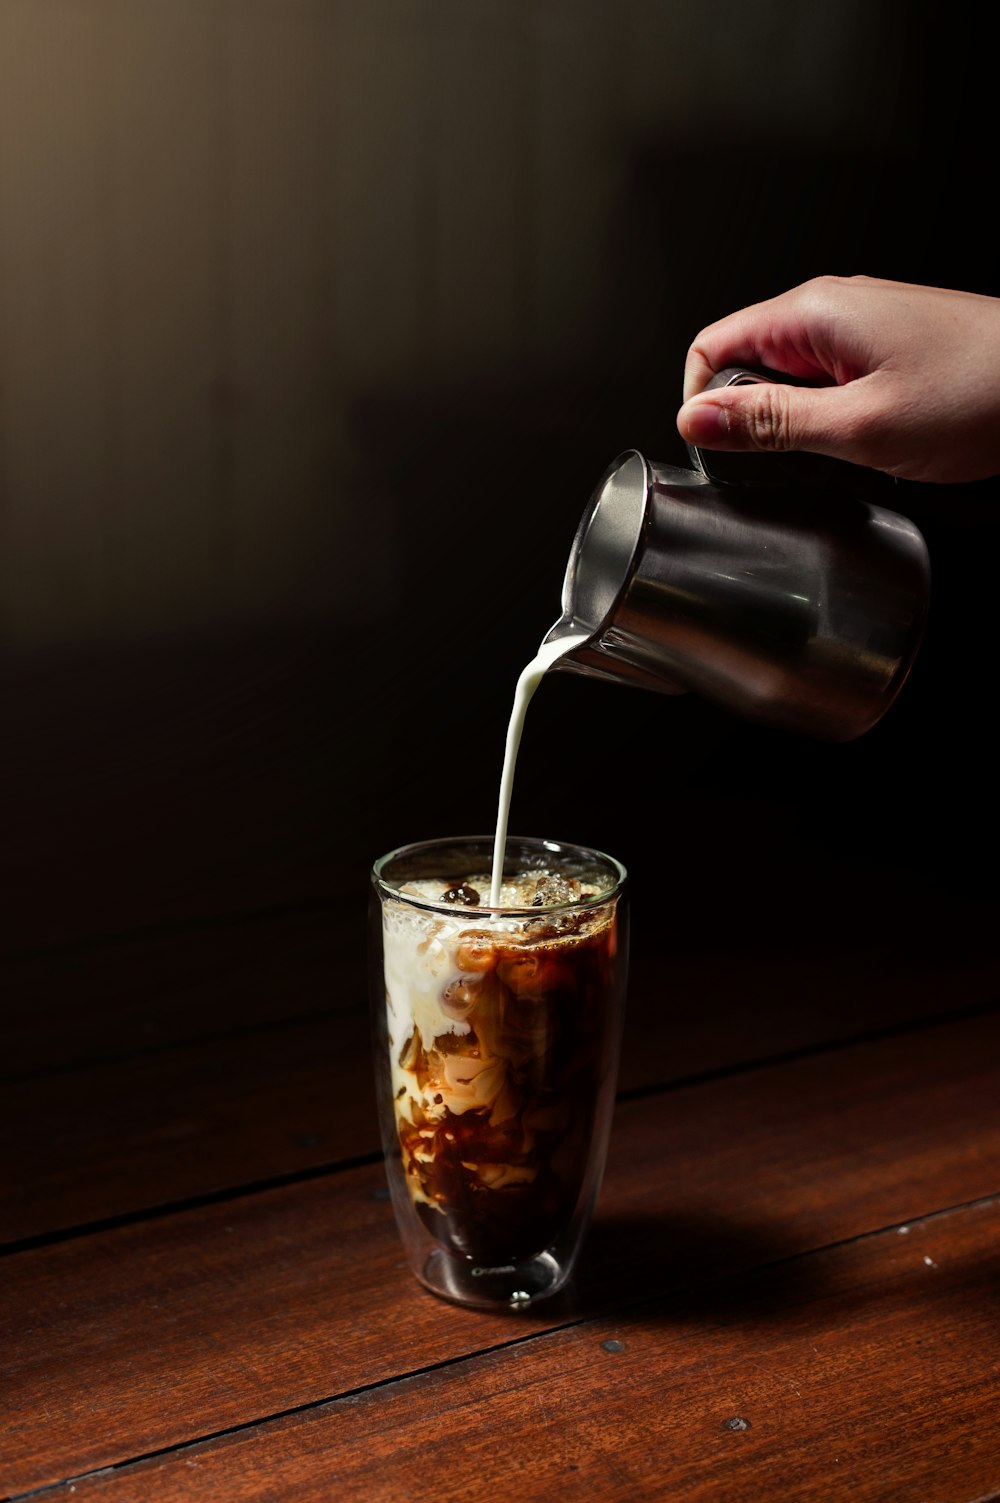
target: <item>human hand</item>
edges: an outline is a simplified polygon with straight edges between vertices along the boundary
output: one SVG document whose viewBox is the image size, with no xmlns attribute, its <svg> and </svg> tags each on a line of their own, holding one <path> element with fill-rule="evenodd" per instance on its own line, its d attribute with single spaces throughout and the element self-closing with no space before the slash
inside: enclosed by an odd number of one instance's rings
<svg viewBox="0 0 1000 1503">
<path fill-rule="evenodd" d="M 684 401 L 676 422 L 683 439 L 704 449 L 781 451 L 805 450 L 864 465 L 904 479 L 948 483 L 970 481 L 1000 473 L 1000 298 L 863 277 L 846 278 L 823 276 L 722 319 L 702 331 L 691 345 L 685 366 Z M 732 365 L 761 366 L 827 384 L 803 387 L 766 382 L 704 391 L 713 374 Z"/>
</svg>

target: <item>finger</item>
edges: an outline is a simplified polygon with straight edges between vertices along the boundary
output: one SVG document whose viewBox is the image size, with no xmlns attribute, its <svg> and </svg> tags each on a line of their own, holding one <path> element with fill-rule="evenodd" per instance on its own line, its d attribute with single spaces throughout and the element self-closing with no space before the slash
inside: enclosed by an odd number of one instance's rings
<svg viewBox="0 0 1000 1503">
<path fill-rule="evenodd" d="M 730 366 L 769 367 L 792 372 L 792 366 L 782 362 L 780 356 L 788 342 L 781 335 L 776 310 L 783 305 L 783 300 L 776 299 L 747 307 L 703 329 L 693 342 L 686 356 L 684 376 L 683 397 L 685 402 L 703 390 L 715 374 Z"/>
<path fill-rule="evenodd" d="M 698 345 L 692 345 L 686 357 L 683 387 L 683 399 L 685 403 L 696 394 L 703 391 L 717 371 L 708 357 Z"/>
<path fill-rule="evenodd" d="M 758 383 L 754 385 L 731 387 L 697 395 L 683 405 L 676 420 L 679 432 L 687 442 L 712 450 L 778 452 L 801 450 L 847 458 L 857 447 L 855 402 L 846 398 L 846 388 L 801 388 L 772 383 Z"/>
<path fill-rule="evenodd" d="M 693 341 L 686 358 L 683 397 L 685 402 L 706 388 L 713 375 L 729 366 L 761 367 L 783 372 L 795 377 L 837 379 L 837 350 L 844 331 L 830 325 L 831 314 L 845 303 L 844 279 L 819 277 L 772 298 L 744 308 L 704 328 Z"/>
</svg>

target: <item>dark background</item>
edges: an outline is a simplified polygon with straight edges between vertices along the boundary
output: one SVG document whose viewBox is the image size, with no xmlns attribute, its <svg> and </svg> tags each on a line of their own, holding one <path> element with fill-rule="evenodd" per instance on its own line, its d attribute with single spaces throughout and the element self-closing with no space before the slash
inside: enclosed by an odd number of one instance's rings
<svg viewBox="0 0 1000 1503">
<path fill-rule="evenodd" d="M 0 6 L 0 590 L 5 994 L 22 1011 L 33 957 L 63 952 L 66 1008 L 93 947 L 125 936 L 288 909 L 363 908 L 370 860 L 409 839 L 490 829 L 514 678 L 556 616 L 566 551 L 593 483 L 623 447 L 685 464 L 674 424 L 686 346 L 704 323 L 818 273 L 866 273 L 1000 294 L 992 219 L 996 175 L 992 61 L 965 8 L 902 3 L 694 0 L 167 0 L 137 6 L 106 0 Z M 533 703 L 519 769 L 511 828 L 599 845 L 633 869 L 640 917 L 693 956 L 727 945 L 809 946 L 807 971 L 858 931 L 889 927 L 899 947 L 958 903 L 993 925 L 995 820 L 991 703 L 996 645 L 994 482 L 963 488 L 900 487 L 900 505 L 926 527 L 936 588 L 927 642 L 901 700 L 878 728 L 850 747 L 820 746 L 739 723 L 691 697 L 661 698 L 556 674 Z"/>
</svg>

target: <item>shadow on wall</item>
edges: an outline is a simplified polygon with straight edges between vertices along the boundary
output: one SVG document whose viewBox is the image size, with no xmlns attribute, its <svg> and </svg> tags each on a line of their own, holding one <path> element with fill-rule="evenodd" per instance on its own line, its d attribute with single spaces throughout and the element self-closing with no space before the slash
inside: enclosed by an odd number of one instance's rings
<svg viewBox="0 0 1000 1503">
<path fill-rule="evenodd" d="M 936 132 L 952 133 L 959 80 L 940 77 L 938 39 L 920 31 L 921 5 L 844 3 L 832 8 L 721 0 L 707 25 L 703 6 L 644 0 L 480 0 L 373 0 L 372 5 L 118 6 L 86 0 L 76 6 L 5 7 L 0 15 L 0 286 L 4 452 L 3 629 L 12 649 L 322 622 L 363 625 L 394 609 L 399 577 L 408 570 L 409 465 L 398 460 L 397 416 L 407 408 L 430 416 L 426 446 L 470 405 L 494 405 L 500 445 L 574 440 L 586 476 L 635 441 L 667 458 L 684 350 L 697 327 L 736 304 L 823 269 L 934 270 L 934 255 L 900 257 L 944 229 L 941 214 L 915 227 L 912 192 L 891 193 L 898 161 L 926 151 L 923 74 L 937 68 Z M 435 531 L 430 588 L 448 592 L 462 567 L 468 471 L 439 466 L 436 502 L 452 524 Z M 383 427 L 354 419 L 383 405 Z M 374 521 L 380 547 L 363 546 Z"/>
<path fill-rule="evenodd" d="M 985 67 L 954 27 L 943 38 L 924 4 L 720 5 L 634 0 L 373 1 L 371 5 L 119 6 L 83 1 L 0 9 L 0 402 L 4 531 L 0 571 L 5 681 L 4 790 L 14 806 L 0 874 L 15 895 L 8 948 L 334 892 L 353 883 L 375 850 L 434 833 L 489 826 L 513 679 L 556 614 L 565 555 L 591 486 L 622 447 L 685 464 L 674 421 L 685 349 L 698 327 L 732 308 L 820 271 L 862 271 L 997 290 L 991 246 L 954 212 L 983 193 L 990 94 L 976 80 Z M 533 706 L 514 824 L 638 851 L 649 823 L 670 830 L 682 787 L 694 830 L 749 793 L 809 825 L 826 817 L 813 787 L 832 776 L 861 829 L 876 807 L 851 798 L 892 756 L 863 749 L 836 763 L 729 723 L 708 707 L 564 681 Z M 945 644 L 982 635 L 957 568 L 965 542 L 940 525 L 938 547 L 958 615 Z M 922 726 L 940 720 L 937 668 L 920 686 Z"/>
</svg>

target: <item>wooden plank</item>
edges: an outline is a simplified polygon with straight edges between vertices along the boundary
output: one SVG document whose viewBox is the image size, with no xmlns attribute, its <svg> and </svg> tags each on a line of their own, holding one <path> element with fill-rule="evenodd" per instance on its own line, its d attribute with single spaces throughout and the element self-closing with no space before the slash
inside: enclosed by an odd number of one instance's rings
<svg viewBox="0 0 1000 1503">
<path fill-rule="evenodd" d="M 765 913 L 771 898 L 716 891 L 712 911 L 701 915 L 681 911 L 675 925 L 648 900 L 638 903 L 633 933 L 626 1047 L 622 1057 L 621 1088 L 627 1090 L 819 1046 L 968 1009 L 990 1008 L 1000 1002 L 1000 965 L 993 919 L 974 903 L 949 904 L 944 895 L 902 893 L 891 900 L 875 889 L 886 878 L 858 873 L 850 900 L 855 916 L 851 920 L 837 894 L 837 877 L 825 887 L 818 875 L 806 893 L 782 889 L 780 934 Z M 714 911 L 723 916 L 722 924 L 712 923 Z"/>
<path fill-rule="evenodd" d="M 102 51 L 106 73 L 107 189 L 102 209 L 110 297 L 103 349 L 108 368 L 108 468 L 102 541 L 108 570 L 106 638 L 122 641 L 181 634 L 219 620 L 221 591 L 215 546 L 219 510 L 225 508 L 215 461 L 226 353 L 220 331 L 218 246 L 224 202 L 218 186 L 223 173 L 216 38 L 220 0 L 153 0 L 139 9 L 121 0 L 86 7 L 104 15 Z"/>
<path fill-rule="evenodd" d="M 336 44 L 331 50 L 327 83 L 335 118 L 329 146 L 330 169 L 325 187 L 332 223 L 336 226 L 335 311 L 336 360 L 342 377 L 348 374 L 354 391 L 420 389 L 426 374 L 423 358 L 429 320 L 427 279 L 432 248 L 429 228 L 434 212 L 430 177 L 434 164 L 429 128 L 434 96 L 428 58 L 432 42 L 432 13 L 410 0 L 373 0 L 370 4 L 337 6 Z M 383 564 L 398 565 L 392 533 L 380 542 Z M 378 593 L 385 610 L 396 582 L 382 576 Z M 380 516 L 380 527 L 388 533 L 396 521 L 388 507 Z"/>
<path fill-rule="evenodd" d="M 0 1244 L 34 1237 L 317 1169 L 372 1154 L 380 1149 L 371 1078 L 368 1013 L 356 1011 L 204 1042 L 195 1048 L 167 1050 L 124 1063 L 96 1066 L 86 1072 L 7 1086 L 0 1111 L 0 1161 L 17 1167 L 0 1201 Z"/>
<path fill-rule="evenodd" d="M 0 988 L 7 1015 L 0 1058 L 0 1080 L 10 1083 L 32 1076 L 63 1076 L 113 1064 L 133 1063 L 141 1056 L 310 1016 L 365 1010 L 365 895 L 363 891 L 342 903 L 236 915 L 209 926 L 176 927 L 30 957 L 0 966 Z M 123 1070 L 118 1089 L 127 1091 L 127 1073 Z"/>
<path fill-rule="evenodd" d="M 112 290 L 109 280 L 107 230 L 102 211 L 108 188 L 105 26 L 98 6 L 14 3 L 0 8 L 0 389 L 3 395 L 3 508 L 0 556 L 0 633 L 5 643 L 46 642 L 102 630 L 107 620 L 108 589 L 106 547 L 108 384 L 111 353 L 106 338 Z"/>
<path fill-rule="evenodd" d="M 353 830 L 342 789 L 354 789 L 355 762 L 379 767 L 379 747 L 364 737 L 333 748 L 332 711 L 306 712 L 303 703 L 328 667 L 330 641 L 149 657 L 77 679 L 79 693 L 42 675 L 4 736 L 1 771 L 5 793 L 16 789 L 21 808 L 10 810 L 14 858 L 5 842 L 9 959 L 0 962 L 0 1001 L 8 1005 L 0 1078 L 107 1056 L 189 1037 L 185 1020 L 231 1016 L 245 1006 L 248 1023 L 288 1014 L 288 997 L 273 990 L 288 975 L 294 993 L 343 995 L 342 968 L 361 975 L 368 862 L 391 838 L 364 797 L 357 801 L 370 828 L 366 839 Z M 686 883 L 671 877 L 661 900 L 648 870 L 635 873 L 629 1029 L 647 1034 L 670 1067 L 663 1079 L 904 1021 L 1000 1001 L 1000 959 L 994 942 L 997 897 L 969 899 L 873 861 L 846 874 L 820 842 L 808 850 L 775 801 L 755 809 L 719 795 L 711 810 L 675 811 L 670 832 L 691 873 Z M 98 920 L 114 928 L 95 943 L 16 957 L 46 943 L 84 941 Z M 300 912 L 258 912 L 261 898 L 309 898 L 319 900 Z M 178 927 L 132 936 L 129 928 L 150 917 L 147 900 Z M 697 853 L 728 838 L 725 865 Z M 649 1074 L 631 1077 L 626 1066 L 624 1088 L 649 1084 Z M 190 777 L 190 800 L 178 808 L 178 786 Z M 65 748 L 67 725 L 78 726 L 71 756 Z M 629 811 L 620 807 L 623 838 L 630 833 Z M 133 1038 L 128 1010 L 143 1023 Z M 297 979 L 304 957 L 312 979 Z"/>
<path fill-rule="evenodd" d="M 221 652 L 206 644 L 191 647 L 187 670 L 179 658 L 147 647 L 126 670 L 82 675 L 78 694 L 56 692 L 58 713 L 45 711 L 46 675 L 30 686 L 5 689 L 10 740 L 0 750 L 0 817 L 6 837 L 0 855 L 0 883 L 5 898 L 0 923 L 0 955 L 8 957 L 126 935 L 148 927 L 191 923 L 335 897 L 346 892 L 366 894 L 368 865 L 392 840 L 376 847 L 383 815 L 377 810 L 364 830 L 370 780 L 382 770 L 382 752 L 362 737 L 341 739 L 327 685 L 332 658 L 313 647 Z M 372 716 L 381 691 L 350 685 L 344 698 Z M 344 787 L 364 794 L 342 814 Z M 8 981 L 0 972 L 0 1003 L 7 1001 Z M 369 771 L 359 779 L 358 764 L 366 757 Z"/>
<path fill-rule="evenodd" d="M 919 1498 L 985 1503 L 1000 1489 L 994 1418 L 1000 1387 L 995 1337 L 997 1240 L 1000 1235 L 1000 1205 L 995 1201 L 829 1249 L 748 1279 L 742 1276 L 643 1306 L 621 1318 L 599 1319 L 464 1360 L 285 1419 L 77 1483 L 72 1496 L 104 1503 L 140 1497 L 147 1503 L 177 1503 L 210 1495 L 238 1499 L 364 1499 L 368 1503 L 458 1503 L 482 1495 L 506 1501 L 676 1499 L 699 1503 L 846 1498 L 892 1503 Z"/>
<path fill-rule="evenodd" d="M 600 1212 L 575 1294 L 520 1321 L 449 1308 L 419 1291 L 405 1270 L 377 1165 L 15 1255 L 4 1262 L 0 1390 L 7 1395 L 8 1413 L 0 1448 L 0 1486 L 15 1493 L 376 1383 L 623 1303 L 684 1288 L 717 1274 L 739 1272 L 996 1192 L 1000 1182 L 1000 1124 L 988 1106 L 997 1098 L 1000 1018 L 988 1017 L 625 1104 L 619 1110 Z"/>
<path fill-rule="evenodd" d="M 0 1201 L 0 1243 L 31 1237 L 340 1162 L 379 1151 L 372 1087 L 364 957 L 363 898 L 348 904 L 234 920 L 213 928 L 161 933 L 7 966 L 0 974 L 13 1004 L 0 1069 L 8 1084 L 0 1097 L 0 1158 L 18 1166 L 14 1182 Z M 744 938 L 740 959 L 707 946 L 659 958 L 639 943 L 619 1083 L 626 1094 L 845 1040 L 991 1000 L 996 963 L 927 926 L 893 971 L 878 943 L 835 951 L 821 971 L 806 953 L 754 951 Z"/>
<path fill-rule="evenodd" d="M 344 431 L 333 308 L 337 255 L 329 190 L 336 142 L 336 98 L 329 79 L 337 47 L 338 7 L 311 0 L 292 0 L 279 6 L 254 0 L 235 9 L 226 6 L 218 101 L 225 133 L 223 287 L 228 303 L 228 364 L 231 445 L 229 509 L 219 533 L 219 576 L 222 602 L 231 619 L 317 621 L 332 615 L 354 627 L 373 614 L 379 584 L 370 549 L 362 547 L 355 519 L 338 495 L 344 459 Z"/>
<path fill-rule="evenodd" d="M 473 16 L 461 0 L 438 0 L 429 13 L 428 115 L 418 125 L 428 136 L 430 172 L 426 187 L 431 234 L 424 336 L 426 372 L 450 383 L 458 370 L 466 381 L 479 381 L 501 368 L 511 368 L 524 352 L 530 313 L 526 298 L 525 254 L 530 255 L 531 227 L 526 135 L 522 119 L 526 78 L 524 7 L 484 0 Z"/>
<path fill-rule="evenodd" d="M 0 193 L 5 211 L 0 266 L 8 501 L 4 547 L 7 640 L 28 646 L 116 638 L 202 621 L 213 614 L 210 395 L 217 360 L 211 302 L 217 139 L 212 116 L 214 81 L 210 36 L 213 5 L 153 0 L 140 11 L 114 0 L 84 4 L 5 5 L 0 24 Z"/>
<path fill-rule="evenodd" d="M 381 815 L 369 816 L 371 780 L 384 773 L 389 754 L 378 738 L 343 735 L 341 704 L 352 704 L 359 717 L 372 716 L 384 700 L 386 677 L 373 672 L 381 644 L 375 632 L 352 648 L 337 695 L 330 695 L 331 665 L 343 655 L 331 633 L 320 630 L 285 632 L 276 628 L 248 635 L 70 652 L 3 664 L 6 719 L 0 754 L 0 812 L 5 832 L 0 871 L 5 898 L 0 924 L 0 952 L 11 954 L 124 932 L 147 925 L 194 920 L 365 889 Z M 344 810 L 344 788 L 362 791 L 357 813 Z"/>
<path fill-rule="evenodd" d="M 526 168 L 531 199 L 531 355 L 541 370 L 568 372 L 575 364 L 598 369 L 604 355 L 601 342 L 607 340 L 607 259 L 613 243 L 621 189 L 621 162 L 607 144 L 614 139 L 632 86 L 622 89 L 621 29 L 627 21 L 619 6 L 611 12 L 603 0 L 537 0 L 527 10 L 528 59 L 527 108 L 530 132 L 530 156 Z"/>
</svg>

